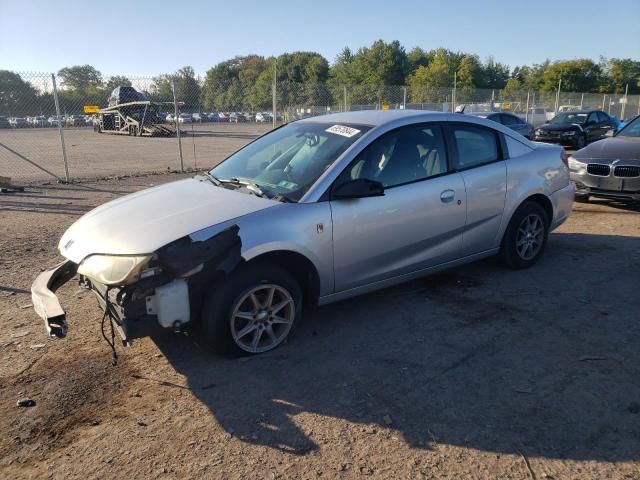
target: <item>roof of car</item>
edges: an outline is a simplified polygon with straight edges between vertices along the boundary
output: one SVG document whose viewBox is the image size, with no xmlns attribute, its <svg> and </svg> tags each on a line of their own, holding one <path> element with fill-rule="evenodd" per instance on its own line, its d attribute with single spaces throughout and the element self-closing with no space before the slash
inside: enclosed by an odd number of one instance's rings
<svg viewBox="0 0 640 480">
<path fill-rule="evenodd" d="M 312 117 L 301 120 L 299 122 L 317 122 L 320 120 L 327 123 L 349 123 L 376 126 L 403 118 L 434 116 L 442 116 L 443 112 L 438 112 L 423 110 L 412 110 L 399 109 L 395 110 L 368 110 L 344 112 Z"/>
<path fill-rule="evenodd" d="M 572 110 L 563 112 L 559 112 L 559 113 L 576 114 L 586 114 L 594 112 L 601 112 L 601 110 L 595 109 L 587 109 L 585 110 Z"/>
</svg>

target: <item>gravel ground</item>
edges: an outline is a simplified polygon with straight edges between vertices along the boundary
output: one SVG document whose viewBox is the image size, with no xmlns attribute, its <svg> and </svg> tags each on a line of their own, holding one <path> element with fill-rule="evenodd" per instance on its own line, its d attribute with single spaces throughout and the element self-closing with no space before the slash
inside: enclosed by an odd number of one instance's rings
<svg viewBox="0 0 640 480">
<path fill-rule="evenodd" d="M 94 298 L 71 281 L 58 292 L 68 311 L 70 330 L 66 340 L 47 339 L 41 322 L 32 310 L 29 287 L 39 270 L 57 263 L 56 242 L 65 229 L 84 212 L 119 195 L 178 178 L 174 175 L 154 175 L 74 185 L 34 185 L 22 193 L 0 195 L 0 478 L 23 478 L 375 478 L 640 479 L 640 323 L 640 216 L 636 207 L 604 201 L 576 205 L 571 219 L 551 236 L 544 258 L 532 269 L 517 272 L 504 269 L 491 259 L 309 312 L 288 343 L 270 354 L 231 361 L 208 352 L 193 336 L 171 334 L 137 341 L 128 349 L 119 348 L 119 365 L 111 366 L 109 350 L 99 334 L 100 313 Z M 21 397 L 35 400 L 35 407 L 21 408 L 15 404 Z"/>
<path fill-rule="evenodd" d="M 72 179 L 92 179 L 100 177 L 140 173 L 173 171 L 180 169 L 177 138 L 159 138 L 137 137 L 95 133 L 90 127 L 64 129 L 69 172 Z M 65 174 L 58 130 L 54 128 L 20 129 L 0 129 L 0 176 L 11 177 L 16 183 L 21 183 L 55 179 L 52 175 L 63 178 Z M 193 169 L 212 167 L 249 141 L 271 129 L 271 124 L 241 123 L 237 124 L 208 123 L 182 125 L 181 129 L 184 133 L 182 147 L 184 168 Z"/>
</svg>

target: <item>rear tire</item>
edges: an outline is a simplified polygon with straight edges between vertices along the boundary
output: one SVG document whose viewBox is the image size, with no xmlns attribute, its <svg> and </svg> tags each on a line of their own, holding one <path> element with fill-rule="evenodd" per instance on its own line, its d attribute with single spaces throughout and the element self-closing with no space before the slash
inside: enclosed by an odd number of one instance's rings
<svg viewBox="0 0 640 480">
<path fill-rule="evenodd" d="M 202 329 L 206 343 L 216 351 L 226 356 L 235 356 L 265 353 L 285 343 L 294 326 L 299 320 L 302 310 L 302 291 L 296 279 L 287 271 L 275 265 L 263 263 L 243 266 L 224 280 L 215 284 L 210 287 L 211 295 L 206 301 L 202 313 Z"/>
<path fill-rule="evenodd" d="M 525 201 L 515 212 L 510 221 L 502 241 L 500 255 L 504 264 L 513 269 L 521 269 L 530 267 L 537 262 L 543 253 L 547 242 L 549 221 L 545 210 L 537 203 L 533 201 Z"/>
</svg>

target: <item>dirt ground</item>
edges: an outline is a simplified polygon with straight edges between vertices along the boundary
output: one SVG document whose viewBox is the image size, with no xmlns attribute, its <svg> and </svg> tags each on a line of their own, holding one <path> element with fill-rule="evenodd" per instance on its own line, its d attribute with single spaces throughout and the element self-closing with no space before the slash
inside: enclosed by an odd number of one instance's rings
<svg viewBox="0 0 640 480">
<path fill-rule="evenodd" d="M 136 341 L 130 349 L 119 348 L 119 365 L 111 366 L 109 349 L 98 332 L 101 315 L 94 298 L 71 281 L 58 292 L 68 311 L 70 330 L 66 340 L 49 339 L 32 308 L 29 287 L 39 270 L 57 263 L 56 243 L 63 231 L 84 212 L 117 196 L 177 178 L 166 174 L 74 185 L 34 185 L 23 193 L 0 194 L 0 478 L 214 478 L 218 479 L 279 478 L 613 479 L 640 479 L 640 232 L 639 208 L 607 201 L 577 204 L 570 220 L 551 236 L 543 260 L 527 271 L 507 271 L 492 259 L 308 312 L 288 344 L 265 356 L 231 360 L 209 353 L 194 336 L 172 334 Z M 19 398 L 32 398 L 36 405 L 25 409 L 15 405 Z"/>
<path fill-rule="evenodd" d="M 96 133 L 89 127 L 64 129 L 64 134 L 70 177 L 75 180 L 139 173 L 176 171 L 180 169 L 177 138 L 162 138 L 134 137 Z M 0 176 L 11 177 L 14 181 L 21 183 L 65 178 L 65 172 L 58 130 L 54 128 L 26 128 L 22 129 L 0 129 Z M 182 124 L 181 129 L 185 135 L 181 138 L 184 169 L 194 169 L 212 167 L 249 141 L 271 129 L 271 124 L 241 123 Z"/>
</svg>

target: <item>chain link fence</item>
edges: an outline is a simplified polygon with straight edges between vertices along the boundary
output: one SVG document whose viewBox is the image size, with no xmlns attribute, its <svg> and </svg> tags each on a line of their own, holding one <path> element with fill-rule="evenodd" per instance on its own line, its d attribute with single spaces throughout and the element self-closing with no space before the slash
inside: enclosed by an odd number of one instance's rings
<svg viewBox="0 0 640 480">
<path fill-rule="evenodd" d="M 451 112 L 464 107 L 466 111 L 495 109 L 510 111 L 537 125 L 554 115 L 560 109 L 595 108 L 621 119 L 640 114 L 640 95 L 619 95 L 586 93 L 437 88 L 413 88 L 409 86 L 388 86 L 316 84 L 281 82 L 210 83 L 197 76 L 164 75 L 153 77 L 111 76 L 92 83 L 75 84 L 56 75 L 41 73 L 18 73 L 3 71 L 0 75 L 0 177 L 9 177 L 16 183 L 51 181 L 70 181 L 156 172 L 197 170 L 212 167 L 238 148 L 278 125 L 304 118 L 336 112 L 375 109 L 416 109 Z M 144 96 L 140 96 L 125 88 L 114 98 L 111 93 L 116 87 L 131 87 Z"/>
</svg>

